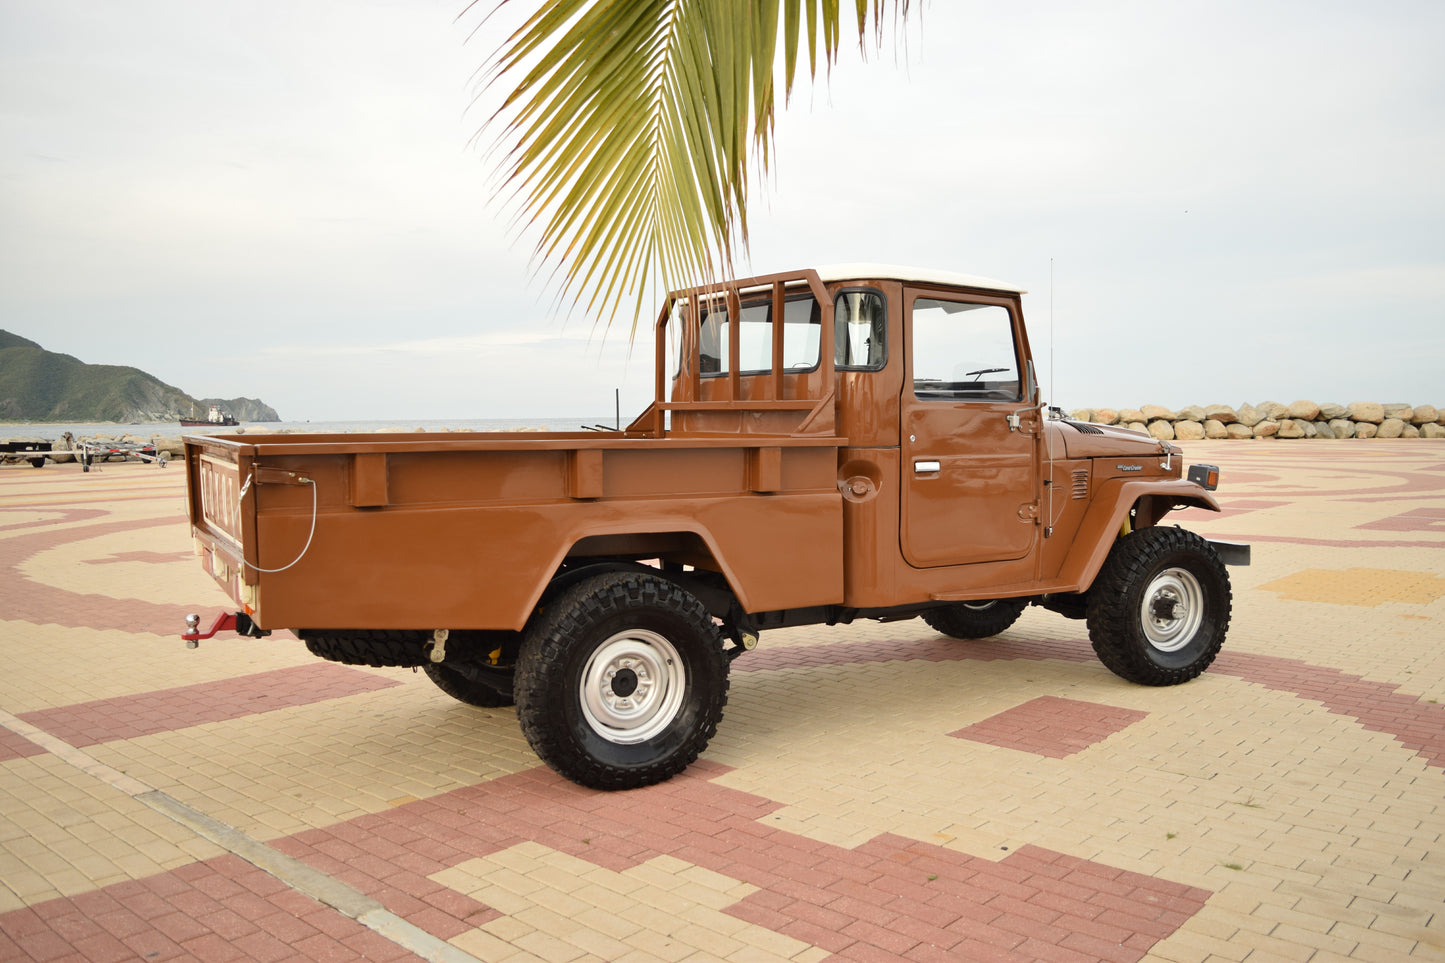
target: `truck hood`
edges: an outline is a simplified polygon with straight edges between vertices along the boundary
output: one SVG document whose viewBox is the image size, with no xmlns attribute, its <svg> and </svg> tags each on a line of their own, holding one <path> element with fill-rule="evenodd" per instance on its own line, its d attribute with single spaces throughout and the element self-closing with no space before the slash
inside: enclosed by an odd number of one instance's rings
<svg viewBox="0 0 1445 963">
<path fill-rule="evenodd" d="M 1115 456 L 1136 457 L 1164 454 L 1174 448 L 1169 443 L 1160 441 L 1145 433 L 1126 428 L 1060 420 L 1047 422 L 1047 429 L 1057 444 L 1061 443 L 1067 456 L 1073 458 L 1085 458 Z"/>
</svg>

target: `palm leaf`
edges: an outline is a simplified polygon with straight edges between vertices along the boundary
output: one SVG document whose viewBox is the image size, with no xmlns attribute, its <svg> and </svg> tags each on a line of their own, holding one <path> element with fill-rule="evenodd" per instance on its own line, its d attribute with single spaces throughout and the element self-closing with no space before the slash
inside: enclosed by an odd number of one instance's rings
<svg viewBox="0 0 1445 963">
<path fill-rule="evenodd" d="M 839 0 L 539 0 L 532 15 L 502 43 L 485 66 L 486 85 L 510 88 L 484 129 L 493 136 L 503 169 L 504 197 L 517 205 L 521 224 L 536 231 L 535 260 L 553 267 L 560 297 L 609 323 L 628 302 L 633 302 L 632 332 L 652 296 L 690 284 L 732 278 L 734 261 L 747 250 L 747 205 L 751 163 L 766 173 L 775 119 L 775 72 L 781 43 L 784 97 L 790 96 L 804 40 L 809 77 L 836 59 L 841 32 Z M 878 32 L 888 7 L 906 17 L 909 0 L 854 0 L 859 44 L 871 29 Z"/>
</svg>

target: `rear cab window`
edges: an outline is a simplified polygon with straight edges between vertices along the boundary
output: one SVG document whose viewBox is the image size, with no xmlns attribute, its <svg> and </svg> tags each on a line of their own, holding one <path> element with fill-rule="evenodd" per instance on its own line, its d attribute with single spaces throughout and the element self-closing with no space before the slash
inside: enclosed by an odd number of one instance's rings
<svg viewBox="0 0 1445 963">
<path fill-rule="evenodd" d="M 820 362 L 821 314 L 816 300 L 809 294 L 789 296 L 784 303 L 783 368 L 798 373 L 816 370 Z M 773 304 L 770 299 L 743 303 L 740 310 L 739 337 L 739 374 L 747 375 L 771 373 L 773 357 Z M 700 368 L 703 378 L 729 374 L 732 360 L 729 356 L 731 319 L 726 304 L 705 307 L 700 326 Z"/>
</svg>

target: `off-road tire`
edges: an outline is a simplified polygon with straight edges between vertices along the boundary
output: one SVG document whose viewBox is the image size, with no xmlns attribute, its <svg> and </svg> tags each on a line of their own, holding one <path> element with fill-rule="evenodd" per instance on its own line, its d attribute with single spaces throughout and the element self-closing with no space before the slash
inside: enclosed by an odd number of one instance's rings
<svg viewBox="0 0 1445 963">
<path fill-rule="evenodd" d="M 309 651 L 324 659 L 345 664 L 378 667 L 417 667 L 429 664 L 426 645 L 430 640 L 430 633 L 413 631 L 365 630 L 347 630 L 338 633 L 304 631 L 300 633 Z"/>
<path fill-rule="evenodd" d="M 498 708 L 514 705 L 514 699 L 510 692 L 504 692 L 483 682 L 472 680 L 447 665 L 428 662 L 422 667 L 425 674 L 442 692 L 466 704 L 484 708 Z"/>
<path fill-rule="evenodd" d="M 1087 623 L 1092 646 L 1103 664 L 1121 678 L 1143 685 L 1162 686 L 1181 684 L 1198 676 L 1212 663 L 1222 646 L 1230 620 L 1232 597 L 1228 571 L 1207 541 L 1196 534 L 1176 527 L 1147 527 L 1117 540 L 1089 592 Z"/>
<path fill-rule="evenodd" d="M 685 770 L 707 746 L 722 716 L 729 684 L 723 637 L 705 607 L 682 587 L 659 575 L 630 572 L 599 575 L 572 585 L 536 615 L 526 631 L 518 659 L 514 690 L 521 729 L 538 757 L 560 774 L 581 785 L 611 791 L 659 783 Z"/>
<path fill-rule="evenodd" d="M 957 603 L 929 610 L 921 615 L 925 622 L 936 631 L 956 639 L 979 639 L 994 636 L 1004 631 L 1014 624 L 1028 604 L 1028 599 L 1011 598 Z"/>
</svg>

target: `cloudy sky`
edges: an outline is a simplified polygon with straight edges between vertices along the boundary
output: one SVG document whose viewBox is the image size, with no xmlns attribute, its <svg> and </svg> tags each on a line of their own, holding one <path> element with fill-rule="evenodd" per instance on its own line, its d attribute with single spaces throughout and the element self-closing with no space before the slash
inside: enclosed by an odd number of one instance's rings
<svg viewBox="0 0 1445 963">
<path fill-rule="evenodd" d="M 802 86 L 778 121 L 775 163 L 751 210 L 751 267 L 758 272 L 856 259 L 922 265 L 1005 279 L 1030 288 L 1024 302 L 1049 399 L 1062 406 L 1373 400 L 1445 404 L 1445 3 L 1309 0 L 980 3 L 932 0 L 881 53 L 848 47 L 826 83 Z M 301 0 L 222 4 L 153 0 L 102 3 L 6 0 L 0 6 L 0 327 L 89 362 L 135 365 L 196 396 L 258 396 L 289 420 L 424 419 L 610 414 L 615 386 L 630 413 L 650 398 L 650 342 L 630 354 L 624 329 L 602 338 L 585 316 L 560 320 L 529 261 L 530 241 L 493 199 L 494 171 L 471 137 L 484 115 L 471 108 L 472 73 L 501 38 L 453 0 Z"/>
</svg>

